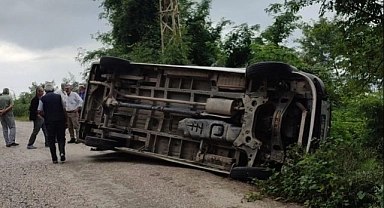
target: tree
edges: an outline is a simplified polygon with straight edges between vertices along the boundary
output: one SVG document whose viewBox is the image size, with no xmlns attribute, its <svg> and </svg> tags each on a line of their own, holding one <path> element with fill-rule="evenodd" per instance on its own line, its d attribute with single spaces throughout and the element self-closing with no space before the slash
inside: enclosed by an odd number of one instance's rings
<svg viewBox="0 0 384 208">
<path fill-rule="evenodd" d="M 245 23 L 239 25 L 234 27 L 225 37 L 221 46 L 223 51 L 225 55 L 224 66 L 229 67 L 244 67 L 249 63 L 253 56 L 252 51 L 252 47 L 251 49 L 252 44 L 263 44 L 261 37 L 257 36 L 260 26 L 258 25 L 249 26 Z"/>
<path fill-rule="evenodd" d="M 352 88 L 357 88 L 360 92 L 380 88 L 383 86 L 384 52 L 382 49 L 383 45 L 383 14 L 383 2 L 374 0 L 288 0 L 282 5 L 285 9 L 296 13 L 301 9 L 307 6 L 320 3 L 321 4 L 320 17 L 327 12 L 332 11 L 336 13 L 333 22 L 338 31 L 339 35 L 338 41 L 332 43 L 337 53 L 342 55 L 342 58 L 338 60 L 338 64 L 344 72 L 346 83 Z"/>
<path fill-rule="evenodd" d="M 281 4 L 272 4 L 267 8 L 264 10 L 270 15 L 274 17 L 274 23 L 266 28 L 262 33 L 261 36 L 268 42 L 277 45 L 281 44 L 284 40 L 288 38 L 291 34 L 298 26 L 297 21 L 301 19 L 301 17 L 296 15 L 296 13 L 289 8 L 286 8 L 284 12 Z"/>
<path fill-rule="evenodd" d="M 106 46 L 94 51 L 87 51 L 82 48 L 78 49 L 77 61 L 83 65 L 85 65 L 94 60 L 99 58 L 104 55 L 116 56 L 127 59 L 139 62 L 166 63 L 165 64 L 175 63 L 182 64 L 211 65 L 216 62 L 220 53 L 219 47 L 222 29 L 231 21 L 223 20 L 213 27 L 209 17 L 209 13 L 211 0 L 204 0 L 197 2 L 190 0 L 179 0 L 181 32 L 181 37 L 175 37 L 173 42 L 167 48 L 163 55 L 160 47 L 159 8 L 158 1 L 146 0 L 125 0 L 121 1 L 109 0 L 104 0 L 101 5 L 104 10 L 98 17 L 106 20 L 112 25 L 112 30 L 105 33 L 97 33 L 92 37 Z M 180 57 L 180 61 L 175 59 Z"/>
<path fill-rule="evenodd" d="M 160 47 L 160 37 L 158 17 L 158 1 L 148 0 L 124 0 L 120 1 L 110 0 L 104 0 L 101 4 L 103 11 L 99 16 L 100 19 L 105 19 L 112 25 L 112 30 L 104 33 L 97 33 L 92 37 L 105 45 L 105 46 L 97 50 L 91 51 L 87 51 L 82 48 L 78 49 L 77 61 L 84 65 L 88 64 L 92 61 L 99 58 L 104 55 L 116 56 L 128 59 L 140 57 L 141 58 L 149 53 L 158 57 L 160 56 L 153 51 L 158 51 Z M 147 52 L 143 54 L 137 53 L 137 49 L 143 49 L 144 46 Z M 132 57 L 129 53 L 133 52 Z"/>
<path fill-rule="evenodd" d="M 162 55 L 162 60 L 161 58 L 162 63 L 179 65 L 183 65 L 190 64 L 190 60 L 188 59 L 189 51 L 190 51 L 189 46 L 187 41 L 183 41 L 183 37 L 173 37 L 175 38 L 166 48 L 163 54 Z"/>
<path fill-rule="evenodd" d="M 306 65 L 304 61 L 300 58 L 298 53 L 293 49 L 284 46 L 280 46 L 276 45 L 273 43 L 269 43 L 265 44 L 256 44 L 252 45 L 252 49 L 253 57 L 251 60 L 252 63 L 268 61 L 275 61 L 284 62 L 292 65 L 299 69 L 304 71 L 308 71 L 308 65 Z"/>
<path fill-rule="evenodd" d="M 159 48 L 159 44 L 160 36 L 158 26 L 159 26 L 158 17 L 158 1 L 148 0 L 125 0 L 121 1 L 109 0 L 105 0 L 102 4 L 104 11 L 101 15 L 101 17 L 105 18 L 111 23 L 112 27 L 111 35 L 113 47 L 119 50 L 123 54 L 129 54 L 132 50 L 132 46 L 137 43 L 142 42 L 150 43 L 155 48 Z"/>
<path fill-rule="evenodd" d="M 289 0 L 284 3 L 285 7 L 290 8 L 293 12 L 297 12 L 304 7 L 309 6 L 315 4 L 321 4 L 320 13 L 322 15 L 329 11 L 335 11 L 338 16 L 345 17 L 344 21 L 349 23 L 350 25 L 367 24 L 373 23 L 378 25 L 382 24 L 383 18 L 383 2 L 376 0 Z"/>
<path fill-rule="evenodd" d="M 311 70 L 311 72 L 316 74 L 323 80 L 330 95 L 331 99 L 334 104 L 340 103 L 344 94 L 348 92 L 345 87 L 345 78 L 344 74 L 345 72 L 343 64 L 344 56 L 342 52 L 344 45 L 340 44 L 343 40 L 342 32 L 334 21 L 325 18 L 321 18 L 317 21 L 312 23 L 304 23 L 301 27 L 303 36 L 296 41 L 300 44 L 300 56 Z"/>
<path fill-rule="evenodd" d="M 184 2 L 182 18 L 182 22 L 185 24 L 186 35 L 188 36 L 190 49 L 188 54 L 188 58 L 192 64 L 205 66 L 209 66 L 215 63 L 218 58 L 218 54 L 217 54 L 222 31 L 226 25 L 228 25 L 230 21 L 223 19 L 215 26 L 212 26 L 212 21 L 209 19 L 210 11 L 211 0 L 202 0 L 200 3 L 188 1 Z"/>
<path fill-rule="evenodd" d="M 365 147 L 371 148 L 376 150 L 379 158 L 384 159 L 384 154 L 383 156 L 384 148 L 384 121 L 383 117 L 384 113 L 383 92 L 381 89 L 380 91 L 368 94 L 361 95 L 356 98 L 352 103 L 356 109 L 356 116 L 365 122 L 361 126 L 364 130 L 360 138 Z"/>
</svg>

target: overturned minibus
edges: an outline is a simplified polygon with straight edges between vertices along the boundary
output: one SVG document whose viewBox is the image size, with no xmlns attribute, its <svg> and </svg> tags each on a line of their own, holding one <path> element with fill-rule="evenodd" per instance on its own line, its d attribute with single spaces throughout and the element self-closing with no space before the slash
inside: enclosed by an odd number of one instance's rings
<svg viewBox="0 0 384 208">
<path fill-rule="evenodd" d="M 324 140 L 328 135 L 330 123 L 330 104 L 322 82 L 317 76 L 297 70 L 294 66 L 279 62 L 264 62 L 252 64 L 245 68 L 233 68 L 137 63 L 115 57 L 105 56 L 91 66 L 84 103 L 80 118 L 80 141 L 86 145 L 102 150 L 112 150 L 128 152 L 227 174 L 233 178 L 260 177 L 267 177 L 266 167 L 271 164 L 277 166 L 285 161 L 286 150 L 289 145 L 296 144 L 301 146 L 307 151 L 314 149 L 319 140 Z"/>
</svg>

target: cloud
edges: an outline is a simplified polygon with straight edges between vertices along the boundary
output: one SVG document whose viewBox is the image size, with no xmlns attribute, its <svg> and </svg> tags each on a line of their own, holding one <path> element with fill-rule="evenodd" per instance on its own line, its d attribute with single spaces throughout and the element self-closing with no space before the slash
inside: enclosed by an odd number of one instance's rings
<svg viewBox="0 0 384 208">
<path fill-rule="evenodd" d="M 98 14 L 103 11 L 99 6 L 101 1 L 81 0 L 72 1 L 62 0 L 47 1 L 35 0 L 1 0 L 0 3 L 2 10 L 0 14 L 0 40 L 16 43 L 26 48 L 41 49 L 50 49 L 67 45 L 78 46 L 86 42 L 91 41 L 91 35 L 99 31 L 105 31 L 109 30 L 109 26 L 107 25 L 105 20 L 98 20 Z"/>
<path fill-rule="evenodd" d="M 52 1 L 30 0 L 0 0 L 0 6 L 2 10 L 0 13 L 0 63 L 1 67 L 0 72 L 0 88 L 8 87 L 18 96 L 21 92 L 25 92 L 29 91 L 28 87 L 34 82 L 38 84 L 54 80 L 58 86 L 64 77 L 69 77 L 69 73 L 75 75 L 77 81 L 81 81 L 81 73 L 85 70 L 74 60 L 77 53 L 77 49 L 81 47 L 89 50 L 93 50 L 101 47 L 101 44 L 92 39 L 90 36 L 98 31 L 104 32 L 110 30 L 105 20 L 98 20 L 98 14 L 103 11 L 99 6 L 101 2 L 89 0 L 56 0 Z"/>
<path fill-rule="evenodd" d="M 0 53 L 3 58 L 3 53 L 10 52 L 15 54 L 6 59 L 2 58 L 0 60 L 0 65 L 2 66 L 1 73 L 1 80 L 0 87 L 2 88 L 7 87 L 14 91 L 17 96 L 22 92 L 29 92 L 28 86 L 29 88 L 34 81 L 39 84 L 48 81 L 53 81 L 58 85 L 60 84 L 63 78 L 69 77 L 69 73 L 73 74 L 76 78 L 76 81 L 81 81 L 81 74 L 84 70 L 75 60 L 76 49 L 71 47 L 64 47 L 43 51 L 35 51 L 13 46 L 14 47 L 4 47 L 5 50 L 0 46 Z"/>
<path fill-rule="evenodd" d="M 229 20 L 233 21 L 237 25 L 244 23 L 248 23 L 250 25 L 259 24 L 262 29 L 271 24 L 273 20 L 264 10 L 266 8 L 272 3 L 280 3 L 284 1 L 280 0 L 270 1 L 241 0 L 237 1 L 231 0 L 212 0 L 211 15 L 213 21 L 218 22 L 222 17 Z"/>
<path fill-rule="evenodd" d="M 19 46 L 12 43 L 11 43 L 0 41 L 0 63 L 7 63 L 18 62 L 32 59 L 36 57 L 36 54 L 35 54 L 27 49 L 24 48 Z"/>
</svg>

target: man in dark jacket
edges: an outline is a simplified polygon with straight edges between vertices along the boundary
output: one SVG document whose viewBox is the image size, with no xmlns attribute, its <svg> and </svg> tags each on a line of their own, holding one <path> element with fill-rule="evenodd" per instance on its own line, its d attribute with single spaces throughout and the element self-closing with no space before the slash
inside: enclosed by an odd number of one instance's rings
<svg viewBox="0 0 384 208">
<path fill-rule="evenodd" d="M 44 117 L 48 135 L 48 143 L 50 148 L 51 156 L 52 160 L 54 164 L 58 163 L 58 157 L 57 159 L 55 140 L 57 140 L 60 155 L 60 159 L 63 163 L 66 159 L 65 154 L 65 133 L 67 117 L 65 108 L 65 104 L 60 95 L 53 93 L 54 87 L 52 83 L 46 83 L 45 86 L 46 95 L 45 95 L 40 99 L 38 107 L 38 113 Z"/>
<path fill-rule="evenodd" d="M 34 98 L 31 101 L 29 109 L 30 114 L 29 115 L 29 120 L 33 121 L 33 130 L 31 134 L 28 142 L 27 149 L 36 149 L 35 145 L 34 147 L 33 145 L 40 130 L 41 128 L 42 130 L 44 135 L 45 141 L 45 147 L 48 147 L 47 132 L 46 127 L 44 122 L 44 118 L 40 115 L 39 115 L 37 110 L 39 103 L 40 98 L 43 96 L 44 92 L 43 88 L 39 85 L 36 89 L 36 93 Z"/>
</svg>

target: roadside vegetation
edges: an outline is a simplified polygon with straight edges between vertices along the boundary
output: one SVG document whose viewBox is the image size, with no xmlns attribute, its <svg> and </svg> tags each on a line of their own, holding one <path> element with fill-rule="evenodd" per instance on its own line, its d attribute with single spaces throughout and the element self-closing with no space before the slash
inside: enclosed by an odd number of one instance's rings
<svg viewBox="0 0 384 208">
<path fill-rule="evenodd" d="M 319 149 L 314 152 L 305 155 L 300 148 L 296 147 L 291 148 L 288 152 L 289 158 L 284 167 L 282 172 L 275 172 L 269 180 L 265 181 L 254 180 L 253 182 L 262 189 L 259 195 L 249 196 L 249 200 L 256 199 L 261 196 L 273 196 L 280 200 L 292 201 L 302 203 L 310 207 L 367 207 L 371 208 L 376 207 L 384 207 L 383 188 L 383 143 L 382 139 L 383 131 L 383 125 L 382 116 L 377 120 L 379 114 L 383 116 L 382 92 L 358 99 L 358 103 L 350 103 L 343 109 L 338 109 L 333 112 L 333 118 L 331 137 L 326 141 L 321 143 Z M 374 111 L 378 115 L 373 115 Z"/>
<path fill-rule="evenodd" d="M 383 74 L 384 70 L 383 37 L 383 3 L 378 1 L 358 0 L 288 0 L 281 4 L 272 4 L 264 10 L 275 20 L 269 27 L 261 29 L 259 25 L 238 24 L 226 19 L 214 24 L 210 18 L 211 0 L 202 0 L 198 3 L 191 0 L 179 0 L 181 35 L 172 39 L 163 52 L 161 48 L 158 7 L 158 1 L 148 0 L 125 0 L 121 1 L 105 0 L 100 3 L 104 11 L 99 15 L 111 24 L 113 30 L 103 33 L 95 33 L 94 38 L 104 44 L 104 47 L 93 51 L 79 49 L 77 59 L 85 68 L 91 62 L 104 55 L 116 56 L 139 62 L 146 62 L 172 64 L 187 64 L 211 66 L 244 67 L 249 64 L 261 61 L 282 61 L 297 67 L 301 70 L 315 74 L 323 80 L 332 103 L 332 124 L 330 137 L 325 142 L 319 142 L 319 149 L 306 154 L 299 147 L 293 147 L 287 152 L 288 158 L 282 172 L 275 173 L 268 181 L 253 181 L 261 190 L 260 194 L 250 194 L 247 199 L 260 199 L 267 196 L 280 200 L 301 203 L 309 207 L 384 207 L 383 188 L 383 164 L 384 160 L 383 135 Z M 29 92 L 21 95 L 15 102 L 15 115 L 21 117 L 27 116 L 29 102 L 34 94 L 35 82 Z M 298 13 L 312 4 L 320 4 L 319 19 L 304 23 Z M 302 37 L 293 37 L 293 31 L 301 31 Z M 224 35 L 223 30 L 230 28 L 229 32 Z M 84 74 L 86 78 L 87 68 Z"/>
</svg>

